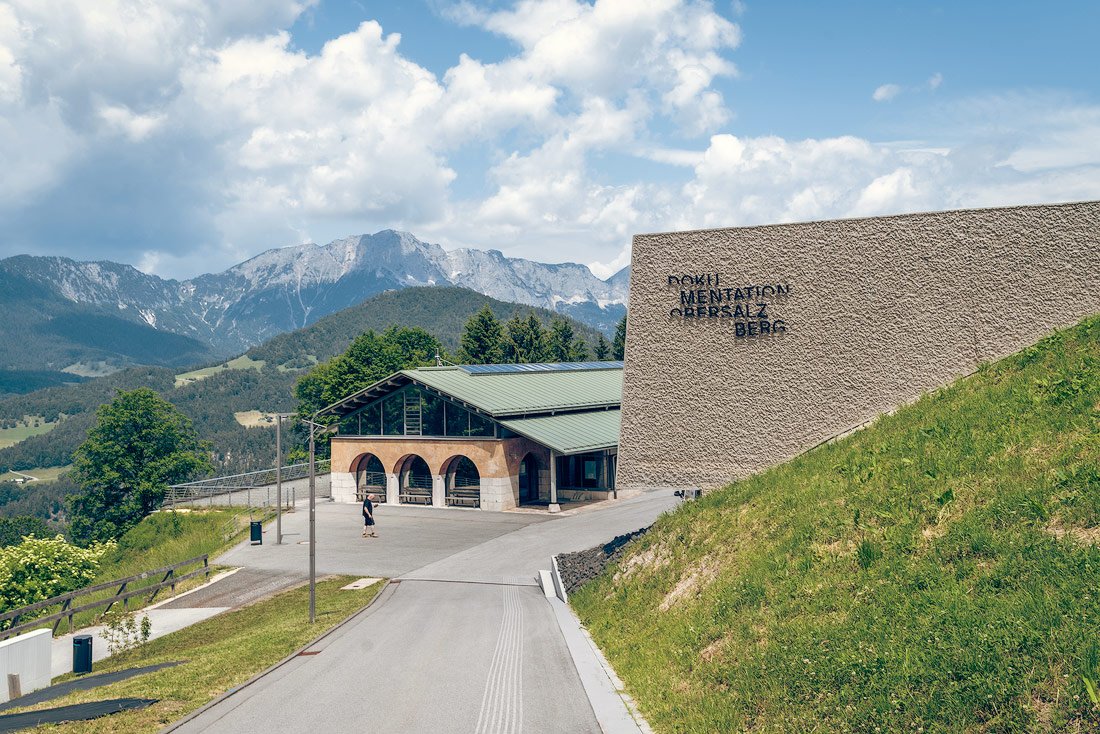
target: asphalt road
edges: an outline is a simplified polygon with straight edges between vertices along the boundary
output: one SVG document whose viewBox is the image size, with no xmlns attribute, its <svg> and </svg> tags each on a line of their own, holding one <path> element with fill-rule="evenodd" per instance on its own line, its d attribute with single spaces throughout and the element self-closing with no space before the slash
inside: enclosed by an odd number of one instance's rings
<svg viewBox="0 0 1100 734">
<path fill-rule="evenodd" d="M 379 539 L 361 539 L 356 506 L 326 505 L 318 513 L 318 543 L 319 569 L 330 572 L 396 576 L 399 582 L 390 586 L 369 610 L 310 650 L 318 654 L 298 657 L 181 726 L 177 732 L 231 733 L 261 731 L 518 733 L 523 732 L 600 732 L 598 725 L 551 608 L 535 581 L 538 570 L 548 568 L 550 553 L 582 549 L 646 525 L 676 502 L 668 493 L 646 495 L 567 517 L 396 507 L 379 509 Z M 307 546 L 291 545 L 282 547 L 241 545 L 219 561 L 301 574 Z M 304 523 L 304 511 L 284 523 L 284 533 Z"/>
</svg>

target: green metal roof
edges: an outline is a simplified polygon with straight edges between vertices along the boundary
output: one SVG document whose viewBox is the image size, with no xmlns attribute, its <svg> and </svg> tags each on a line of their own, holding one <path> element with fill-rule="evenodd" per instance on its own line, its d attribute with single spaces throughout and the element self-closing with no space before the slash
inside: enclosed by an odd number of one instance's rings
<svg viewBox="0 0 1100 734">
<path fill-rule="evenodd" d="M 590 409 L 618 408 L 621 404 L 622 386 L 622 369 L 612 369 L 491 374 L 471 374 L 459 368 L 444 367 L 404 370 L 401 374 L 418 383 L 466 403 L 495 418 L 513 417 L 554 412 Z"/>
<path fill-rule="evenodd" d="M 562 454 L 568 454 L 612 448 L 618 444 L 620 428 L 620 410 L 591 411 L 500 421 L 501 425 Z"/>
</svg>

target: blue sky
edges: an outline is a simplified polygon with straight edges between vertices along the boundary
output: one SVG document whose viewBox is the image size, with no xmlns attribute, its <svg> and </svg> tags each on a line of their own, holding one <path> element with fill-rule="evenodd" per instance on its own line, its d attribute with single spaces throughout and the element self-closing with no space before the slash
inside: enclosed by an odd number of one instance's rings
<svg viewBox="0 0 1100 734">
<path fill-rule="evenodd" d="M 545 261 L 583 261 L 605 276 L 628 262 L 630 236 L 637 232 L 1100 198 L 1100 103 L 1097 79 L 1100 3 L 739 2 L 695 0 L 576 0 L 351 2 L 267 0 L 235 5 L 197 0 L 148 4 L 130 0 L 71 1 L 55 8 L 27 0 L 0 0 L 0 217 L 0 257 L 24 252 L 121 261 L 167 277 L 185 277 L 229 266 L 268 248 L 394 227 L 448 247 L 473 246 Z"/>
</svg>

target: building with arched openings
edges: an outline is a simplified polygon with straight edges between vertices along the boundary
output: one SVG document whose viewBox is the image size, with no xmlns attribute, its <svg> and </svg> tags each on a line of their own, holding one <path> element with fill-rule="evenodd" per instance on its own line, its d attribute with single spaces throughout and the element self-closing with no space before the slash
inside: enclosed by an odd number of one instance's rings
<svg viewBox="0 0 1100 734">
<path fill-rule="evenodd" d="M 621 362 L 563 363 L 427 367 L 400 371 L 320 411 L 319 415 L 338 418 L 338 432 L 331 440 L 333 500 L 359 503 L 368 492 L 384 503 L 505 510 L 523 505 L 544 506 L 555 512 L 562 502 L 604 499 L 614 495 L 623 366 Z"/>
</svg>

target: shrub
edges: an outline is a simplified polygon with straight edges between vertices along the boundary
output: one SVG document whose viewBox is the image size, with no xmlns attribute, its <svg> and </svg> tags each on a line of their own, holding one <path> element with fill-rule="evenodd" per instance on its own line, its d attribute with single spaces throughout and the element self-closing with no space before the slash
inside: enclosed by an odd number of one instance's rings
<svg viewBox="0 0 1100 734">
<path fill-rule="evenodd" d="M 144 614 L 139 624 L 136 613 L 122 613 L 112 612 L 107 615 L 102 635 L 106 641 L 109 652 L 111 656 L 133 649 L 149 640 L 151 633 L 151 622 L 148 616 Z"/>
<path fill-rule="evenodd" d="M 95 577 L 102 557 L 114 544 L 99 544 L 84 548 L 67 543 L 61 535 L 51 539 L 28 538 L 21 544 L 0 549 L 0 610 L 6 611 L 38 602 L 89 585 Z"/>
</svg>

